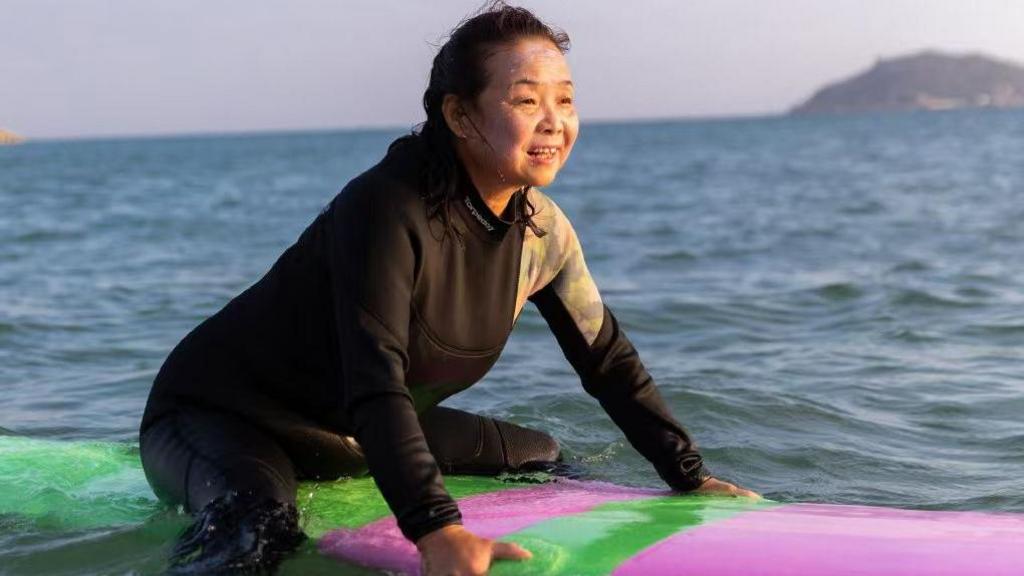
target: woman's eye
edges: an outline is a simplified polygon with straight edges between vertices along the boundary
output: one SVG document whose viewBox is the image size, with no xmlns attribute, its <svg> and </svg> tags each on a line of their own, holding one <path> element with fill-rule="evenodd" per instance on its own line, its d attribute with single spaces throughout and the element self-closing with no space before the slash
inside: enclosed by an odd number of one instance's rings
<svg viewBox="0 0 1024 576">
<path fill-rule="evenodd" d="M 526 99 L 521 99 L 517 101 L 517 104 L 528 105 L 534 105 L 536 104 L 536 100 L 531 98 L 524 98 Z"/>
<path fill-rule="evenodd" d="M 562 98 L 561 103 L 563 104 L 570 105 L 573 103 L 573 99 L 569 97 L 564 97 L 566 98 Z"/>
</svg>

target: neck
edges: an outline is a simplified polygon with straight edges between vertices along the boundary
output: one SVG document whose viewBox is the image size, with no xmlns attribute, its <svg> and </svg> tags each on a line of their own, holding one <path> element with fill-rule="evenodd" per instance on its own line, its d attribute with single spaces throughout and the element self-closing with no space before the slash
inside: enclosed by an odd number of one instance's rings
<svg viewBox="0 0 1024 576">
<path fill-rule="evenodd" d="M 511 198 L 520 187 L 507 184 L 494 168 L 482 168 L 473 162 L 470 156 L 461 149 L 457 149 L 458 157 L 463 164 L 472 182 L 487 206 L 494 215 L 500 217 L 504 212 Z"/>
<path fill-rule="evenodd" d="M 486 204 L 493 214 L 499 217 L 504 213 L 512 196 L 516 193 L 517 188 L 514 188 L 506 190 L 487 192 L 481 191 L 481 196 Z"/>
</svg>

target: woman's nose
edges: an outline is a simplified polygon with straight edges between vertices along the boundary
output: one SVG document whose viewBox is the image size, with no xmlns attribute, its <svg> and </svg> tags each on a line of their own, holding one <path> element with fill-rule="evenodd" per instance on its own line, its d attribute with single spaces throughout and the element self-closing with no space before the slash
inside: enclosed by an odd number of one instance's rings
<svg viewBox="0 0 1024 576">
<path fill-rule="evenodd" d="M 557 107 L 553 104 L 549 104 L 543 107 L 543 116 L 537 128 L 544 133 L 559 133 L 563 130 L 564 120 Z"/>
</svg>

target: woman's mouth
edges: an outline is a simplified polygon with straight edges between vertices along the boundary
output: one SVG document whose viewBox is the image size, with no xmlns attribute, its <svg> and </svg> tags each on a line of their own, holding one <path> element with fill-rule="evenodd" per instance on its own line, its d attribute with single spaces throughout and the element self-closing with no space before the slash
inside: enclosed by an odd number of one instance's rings
<svg viewBox="0 0 1024 576">
<path fill-rule="evenodd" d="M 532 161 L 539 163 L 551 163 L 557 156 L 559 151 L 559 147 L 535 147 L 528 150 L 527 153 Z"/>
</svg>

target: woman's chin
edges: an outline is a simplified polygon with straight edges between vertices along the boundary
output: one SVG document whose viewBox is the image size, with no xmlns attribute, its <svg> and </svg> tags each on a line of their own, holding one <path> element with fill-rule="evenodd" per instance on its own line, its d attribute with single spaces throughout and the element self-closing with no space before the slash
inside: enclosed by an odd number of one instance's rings
<svg viewBox="0 0 1024 576">
<path fill-rule="evenodd" d="M 544 187 L 549 185 L 554 181 L 558 171 L 558 167 L 551 167 L 553 168 L 538 170 L 531 170 L 528 176 L 527 180 L 530 186 L 539 187 Z"/>
</svg>

